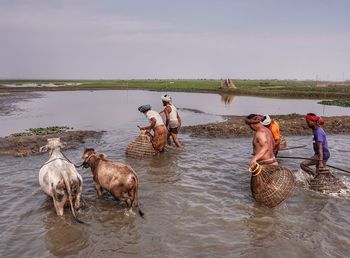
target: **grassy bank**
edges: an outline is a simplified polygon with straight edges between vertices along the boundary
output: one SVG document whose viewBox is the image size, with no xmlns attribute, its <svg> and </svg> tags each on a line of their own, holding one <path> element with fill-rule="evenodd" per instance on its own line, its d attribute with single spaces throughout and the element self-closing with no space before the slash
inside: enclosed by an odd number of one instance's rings
<svg viewBox="0 0 350 258">
<path fill-rule="evenodd" d="M 0 85 L 11 84 L 11 87 L 6 87 L 0 86 L 0 92 L 23 91 L 36 91 L 40 90 L 51 91 L 74 90 L 94 90 L 117 89 L 137 89 L 161 91 L 203 92 L 215 92 L 221 94 L 246 95 L 280 97 L 299 98 L 336 99 L 345 99 L 350 98 L 350 84 L 342 84 L 322 83 L 322 85 L 314 81 L 293 81 L 271 80 L 232 80 L 237 88 L 228 88 L 222 87 L 222 80 L 202 79 L 204 80 L 73 80 L 4 80 L 0 81 Z M 36 83 L 39 87 L 28 86 L 24 87 L 18 87 L 18 85 L 24 85 L 29 83 Z M 57 85 L 57 87 L 49 87 L 45 85 L 51 83 Z"/>
</svg>

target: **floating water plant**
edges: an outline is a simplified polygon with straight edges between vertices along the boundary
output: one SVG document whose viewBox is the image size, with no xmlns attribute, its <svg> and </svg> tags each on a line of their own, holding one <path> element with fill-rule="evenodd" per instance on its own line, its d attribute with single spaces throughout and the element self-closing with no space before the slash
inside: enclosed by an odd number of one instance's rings
<svg viewBox="0 0 350 258">
<path fill-rule="evenodd" d="M 350 100 L 348 99 L 340 99 L 338 100 L 325 100 L 318 102 L 318 104 L 329 105 L 345 107 L 350 107 Z"/>
<path fill-rule="evenodd" d="M 32 128 L 26 129 L 26 132 L 23 132 L 11 134 L 11 136 L 17 137 L 22 136 L 27 136 L 40 135 L 44 135 L 55 134 L 65 132 L 74 128 L 72 128 L 65 126 L 50 126 L 52 127 L 38 128 Z"/>
</svg>

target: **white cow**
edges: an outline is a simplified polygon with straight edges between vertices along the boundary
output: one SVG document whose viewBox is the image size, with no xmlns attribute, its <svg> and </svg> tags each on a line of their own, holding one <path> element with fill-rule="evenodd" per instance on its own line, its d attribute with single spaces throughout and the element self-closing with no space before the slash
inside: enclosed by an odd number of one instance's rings
<svg viewBox="0 0 350 258">
<path fill-rule="evenodd" d="M 71 209 L 74 217 L 80 222 L 76 217 L 73 205 L 73 200 L 75 209 L 79 209 L 83 182 L 81 175 L 77 171 L 74 165 L 65 158 L 61 152 L 61 148 L 65 147 L 66 143 L 61 142 L 59 138 L 53 138 L 46 140 L 49 142 L 40 148 L 40 152 L 49 151 L 49 159 L 41 168 L 39 172 L 39 184 L 44 192 L 53 198 L 54 205 L 57 215 L 62 216 L 64 211 L 65 203 L 70 204 Z"/>
</svg>

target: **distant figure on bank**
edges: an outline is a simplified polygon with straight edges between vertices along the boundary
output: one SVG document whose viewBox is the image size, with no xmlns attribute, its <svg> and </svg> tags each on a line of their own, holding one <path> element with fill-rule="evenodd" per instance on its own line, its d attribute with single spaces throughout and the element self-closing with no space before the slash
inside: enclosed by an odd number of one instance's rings
<svg viewBox="0 0 350 258">
<path fill-rule="evenodd" d="M 303 161 L 300 165 L 301 169 L 313 176 L 316 176 L 320 169 L 324 168 L 326 165 L 326 163 L 330 156 L 330 153 L 328 147 L 328 143 L 325 132 L 321 127 L 324 123 L 324 120 L 313 113 L 308 113 L 305 118 L 306 122 L 308 126 L 313 132 L 313 143 L 314 155 L 308 160 Z M 309 166 L 316 166 L 316 171 L 315 171 Z"/>
<path fill-rule="evenodd" d="M 151 110 L 151 106 L 147 104 L 139 107 L 138 110 L 142 113 L 149 119 L 150 123 L 150 126 L 140 127 L 139 126 L 140 130 L 145 130 L 149 132 L 153 129 L 153 134 L 154 135 L 150 134 L 153 147 L 156 151 L 163 152 L 167 141 L 167 136 L 168 132 L 163 122 L 161 117 L 157 111 Z"/>
<path fill-rule="evenodd" d="M 287 145 L 285 140 L 281 134 L 279 125 L 277 121 L 273 119 L 272 120 L 268 114 L 264 114 L 263 117 L 262 124 L 269 129 L 272 133 L 274 140 L 274 155 L 277 156 L 279 150 L 286 147 L 286 145 Z"/>
<path fill-rule="evenodd" d="M 262 116 L 255 114 L 251 114 L 245 118 L 245 123 L 255 132 L 252 143 L 253 145 L 253 156 L 248 166 L 254 169 L 257 163 L 261 165 L 279 165 L 274 155 L 273 148 L 274 150 L 274 140 L 271 131 L 265 127 L 262 123 Z"/>
<path fill-rule="evenodd" d="M 183 147 L 182 146 L 177 136 L 179 132 L 181 125 L 181 119 L 178 112 L 176 107 L 172 104 L 172 100 L 170 96 L 166 94 L 161 97 L 161 99 L 163 103 L 164 109 L 162 112 L 164 112 L 166 119 L 166 126 L 168 130 L 168 141 L 170 137 L 171 136 L 177 148 Z"/>
</svg>

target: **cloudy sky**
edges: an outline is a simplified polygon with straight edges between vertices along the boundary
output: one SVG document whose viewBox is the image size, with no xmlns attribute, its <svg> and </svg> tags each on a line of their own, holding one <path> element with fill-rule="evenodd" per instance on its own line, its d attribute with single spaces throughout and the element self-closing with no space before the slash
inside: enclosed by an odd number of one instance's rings
<svg viewBox="0 0 350 258">
<path fill-rule="evenodd" d="M 120 79 L 177 78 L 188 79 L 195 78 L 288 79 L 301 79 L 336 80 L 350 79 L 350 1 L 342 0 L 151 0 L 0 0 L 0 79 L 12 78 L 45 79 Z"/>
</svg>

